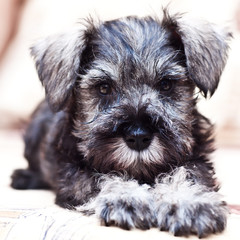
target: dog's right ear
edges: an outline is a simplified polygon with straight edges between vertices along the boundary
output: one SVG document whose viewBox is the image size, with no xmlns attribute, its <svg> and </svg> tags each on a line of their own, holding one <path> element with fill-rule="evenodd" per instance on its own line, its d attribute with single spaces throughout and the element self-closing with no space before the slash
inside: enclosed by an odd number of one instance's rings
<svg viewBox="0 0 240 240">
<path fill-rule="evenodd" d="M 45 89 L 46 95 L 47 100 L 51 109 L 56 112 L 62 110 L 66 105 L 71 96 L 73 88 L 77 78 L 77 73 L 80 65 L 80 61 L 81 55 L 85 47 L 84 32 L 78 29 L 68 33 L 60 35 L 49 37 L 36 43 L 31 49 L 31 54 L 34 58 L 39 78 L 43 85 Z"/>
<path fill-rule="evenodd" d="M 181 15 L 176 15 L 170 16 L 166 8 L 164 11 L 164 17 L 161 25 L 171 34 L 171 40 L 176 49 L 184 54 L 189 78 L 193 81 L 203 94 L 205 97 L 213 95 L 218 86 L 221 74 L 225 66 L 228 55 L 229 46 L 229 42 L 233 36 L 226 29 L 218 27 L 216 25 L 204 22 L 195 24 L 191 21 L 184 20 Z"/>
</svg>

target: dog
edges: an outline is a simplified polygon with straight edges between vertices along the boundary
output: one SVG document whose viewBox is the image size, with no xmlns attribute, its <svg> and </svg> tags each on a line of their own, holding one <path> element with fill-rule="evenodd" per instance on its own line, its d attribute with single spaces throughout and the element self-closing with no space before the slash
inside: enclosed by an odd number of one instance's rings
<svg viewBox="0 0 240 240">
<path fill-rule="evenodd" d="M 76 210 L 88 215 L 95 214 L 104 226 L 117 226 L 124 229 L 147 229 L 156 227 L 163 231 L 168 231 L 176 236 L 185 236 L 196 234 L 200 238 L 223 231 L 226 225 L 228 212 L 227 206 L 218 192 L 219 186 L 216 180 L 214 167 L 208 155 L 214 151 L 213 124 L 197 110 L 198 96 L 211 97 L 217 88 L 221 74 L 225 66 L 228 55 L 231 33 L 210 23 L 195 24 L 185 20 L 182 14 L 171 14 L 164 8 L 162 18 L 149 16 L 140 18 L 131 16 L 104 22 L 96 22 L 90 18 L 85 21 L 82 27 L 65 34 L 50 37 L 39 41 L 30 49 L 35 62 L 39 78 L 45 88 L 46 98 L 36 109 L 26 130 L 25 137 L 25 156 L 28 161 L 28 168 L 15 170 L 12 176 L 11 186 L 16 189 L 52 189 L 56 194 L 56 203 L 62 207 Z"/>
</svg>

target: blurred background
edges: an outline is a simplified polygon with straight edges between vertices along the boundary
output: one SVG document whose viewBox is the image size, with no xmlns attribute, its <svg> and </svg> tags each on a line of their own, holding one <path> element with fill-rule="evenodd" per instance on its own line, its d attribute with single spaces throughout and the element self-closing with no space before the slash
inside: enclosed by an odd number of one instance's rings
<svg viewBox="0 0 240 240">
<path fill-rule="evenodd" d="M 184 12 L 194 18 L 204 19 L 224 26 L 228 26 L 235 36 L 231 43 L 231 48 L 228 62 L 223 74 L 218 90 L 213 97 L 209 100 L 202 99 L 200 105 L 201 110 L 217 124 L 217 145 L 227 147 L 240 148 L 240 53 L 240 0 L 173 0 L 169 1 L 161 0 L 49 0 L 0 0 L 0 134 L 21 129 L 23 124 L 28 118 L 30 114 L 37 104 L 44 97 L 44 92 L 36 74 L 33 62 L 29 54 L 29 47 L 39 38 L 59 32 L 62 32 L 76 25 L 80 18 L 85 18 L 90 14 L 104 20 L 130 15 L 137 15 L 142 16 L 152 14 L 161 14 L 161 7 L 169 4 L 171 12 Z"/>
</svg>

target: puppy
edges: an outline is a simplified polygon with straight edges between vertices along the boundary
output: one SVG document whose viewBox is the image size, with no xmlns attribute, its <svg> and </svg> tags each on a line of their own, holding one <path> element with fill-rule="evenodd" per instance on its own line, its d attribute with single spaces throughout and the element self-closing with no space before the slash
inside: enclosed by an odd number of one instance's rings
<svg viewBox="0 0 240 240">
<path fill-rule="evenodd" d="M 12 176 L 12 187 L 19 189 L 35 189 L 50 188 L 56 192 L 56 203 L 65 208 L 76 209 L 87 214 L 95 214 L 105 226 L 115 225 L 125 229 L 137 228 L 142 229 L 157 227 L 161 230 L 170 232 L 177 236 L 196 234 L 201 238 L 213 233 L 222 232 L 226 225 L 227 207 L 217 192 L 219 188 L 214 177 L 214 169 L 208 155 L 213 152 L 213 127 L 209 120 L 198 112 L 196 105 L 199 92 L 206 97 L 214 94 L 227 58 L 231 34 L 208 23 L 194 25 L 186 21 L 179 15 L 171 15 L 164 9 L 162 19 L 155 17 L 138 18 L 133 16 L 110 21 L 95 23 L 90 19 L 84 24 L 85 28 L 75 30 L 70 33 L 48 38 L 36 44 L 31 50 L 32 55 L 35 60 L 39 78 L 46 91 L 46 99 L 41 103 L 33 114 L 25 135 L 25 156 L 29 164 L 28 169 L 16 170 Z"/>
</svg>

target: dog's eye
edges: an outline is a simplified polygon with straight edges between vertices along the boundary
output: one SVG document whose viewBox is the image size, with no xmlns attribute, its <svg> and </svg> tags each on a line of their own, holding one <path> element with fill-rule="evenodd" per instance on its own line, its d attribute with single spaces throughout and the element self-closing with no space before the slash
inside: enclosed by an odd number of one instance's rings
<svg viewBox="0 0 240 240">
<path fill-rule="evenodd" d="M 172 80 L 164 79 L 162 81 L 161 79 L 159 86 L 159 90 L 163 92 L 168 92 L 172 90 L 173 86 L 174 85 Z"/>
<path fill-rule="evenodd" d="M 100 95 L 110 95 L 112 91 L 112 89 L 110 85 L 111 84 L 105 83 L 101 84 L 98 85 L 98 90 Z"/>
</svg>

